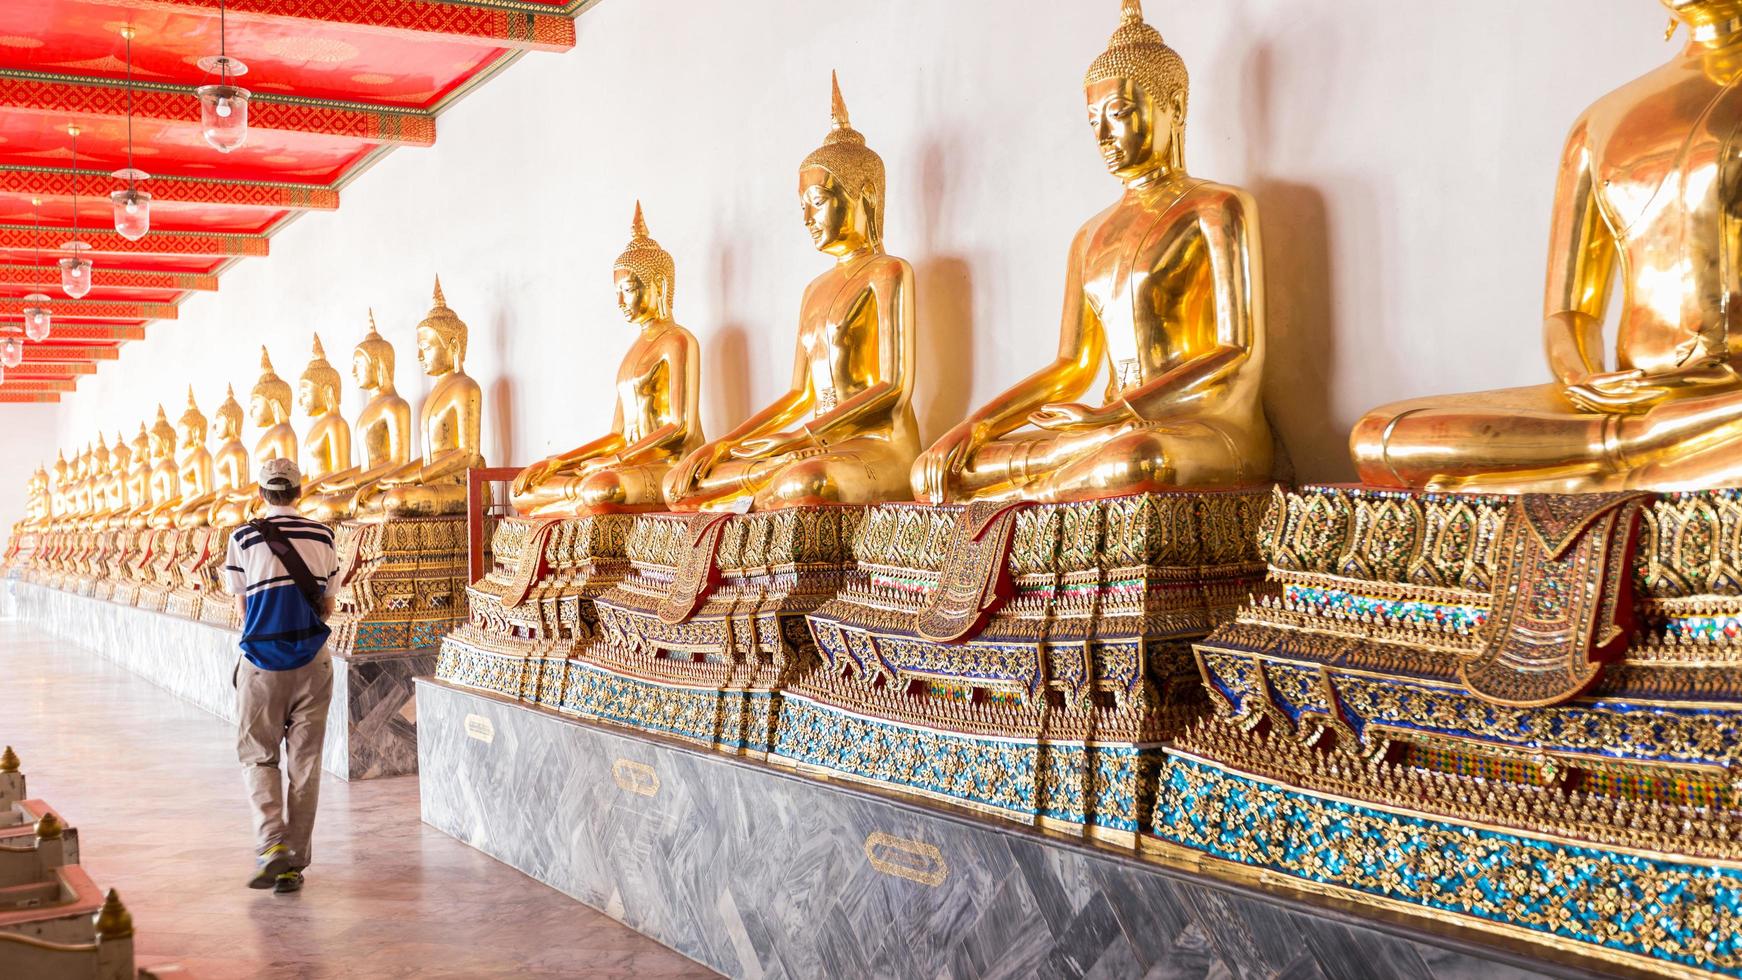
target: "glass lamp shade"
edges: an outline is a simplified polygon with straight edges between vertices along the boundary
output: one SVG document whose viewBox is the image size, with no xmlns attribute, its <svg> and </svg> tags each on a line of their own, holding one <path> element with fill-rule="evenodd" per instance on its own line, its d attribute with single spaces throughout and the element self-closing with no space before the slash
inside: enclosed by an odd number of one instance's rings
<svg viewBox="0 0 1742 980">
<path fill-rule="evenodd" d="M 24 329 L 26 338 L 34 342 L 43 341 L 50 335 L 52 314 L 45 304 L 48 298 L 41 294 L 32 294 L 25 298 L 28 305 L 24 310 Z"/>
<path fill-rule="evenodd" d="M 21 364 L 23 357 L 23 344 L 15 337 L 9 337 L 0 342 L 0 367 L 9 368 L 15 368 Z"/>
<path fill-rule="evenodd" d="M 201 103 L 202 132 L 207 143 L 221 152 L 228 153 L 243 145 L 247 136 L 248 105 L 251 94 L 248 90 L 237 86 L 219 84 L 201 86 L 196 91 Z"/>
<path fill-rule="evenodd" d="M 151 194 L 134 188 L 112 192 L 110 196 L 113 208 L 114 225 L 118 234 L 130 241 L 139 241 L 149 232 Z"/>
<path fill-rule="evenodd" d="M 91 290 L 92 268 L 92 261 L 75 256 L 59 260 L 59 264 L 62 274 L 62 289 L 68 297 L 75 299 L 84 297 Z"/>
<path fill-rule="evenodd" d="M 5 373 L 4 367 L 0 367 L 0 383 L 4 383 Z"/>
</svg>

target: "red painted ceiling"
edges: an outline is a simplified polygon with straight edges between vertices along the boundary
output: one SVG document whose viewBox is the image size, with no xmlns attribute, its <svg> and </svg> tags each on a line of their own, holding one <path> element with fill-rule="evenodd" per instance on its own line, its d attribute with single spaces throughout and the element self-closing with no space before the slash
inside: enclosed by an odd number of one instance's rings
<svg viewBox="0 0 1742 980">
<path fill-rule="evenodd" d="M 0 382 L 0 401 L 57 401 L 63 392 L 39 390 L 43 376 L 78 380 L 124 344 L 149 336 L 151 323 L 174 318 L 177 304 L 194 292 L 218 289 L 217 275 L 236 261 L 269 261 L 270 236 L 293 216 L 338 208 L 341 188 L 376 156 L 398 146 L 431 147 L 441 109 L 523 51 L 561 52 L 574 46 L 573 19 L 591 0 L 226 0 L 224 48 L 249 68 L 236 82 L 254 92 L 247 144 L 227 155 L 210 148 L 201 137 L 195 87 L 213 81 L 196 62 L 220 51 L 219 0 L 0 0 L 0 332 L 20 335 L 22 296 L 38 291 L 51 296 L 56 330 L 48 342 L 27 345 L 27 360 Z M 107 194 L 125 184 L 108 175 L 128 162 L 126 27 L 133 28 L 133 165 L 154 175 L 139 186 L 154 195 L 151 233 L 135 244 L 115 236 Z M 59 245 L 74 236 L 75 216 L 78 237 L 93 244 L 94 289 L 76 302 L 58 289 Z M 80 129 L 75 175 L 69 124 Z"/>
</svg>

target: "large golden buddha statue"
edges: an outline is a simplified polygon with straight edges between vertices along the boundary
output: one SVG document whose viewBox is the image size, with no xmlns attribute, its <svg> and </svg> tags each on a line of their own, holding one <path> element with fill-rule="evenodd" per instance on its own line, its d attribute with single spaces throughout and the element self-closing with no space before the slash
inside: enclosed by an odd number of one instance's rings
<svg viewBox="0 0 1742 980">
<path fill-rule="evenodd" d="M 264 430 L 256 443 L 253 458 L 258 461 L 276 458 L 298 459 L 297 437 L 290 423 L 292 392 L 289 384 L 276 374 L 266 348 L 262 345 L 260 364 L 261 374 L 251 391 L 248 415 L 254 425 Z M 261 506 L 257 481 L 249 479 L 227 495 L 220 496 L 209 514 L 209 523 L 215 526 L 228 526 L 243 523 L 255 515 Z"/>
<path fill-rule="evenodd" d="M 70 487 L 70 472 L 69 465 L 65 457 L 65 449 L 57 450 L 57 458 L 52 467 L 53 478 L 50 491 L 51 519 L 57 523 L 65 519 L 69 509 L 68 499 Z"/>
<path fill-rule="evenodd" d="M 1256 207 L 1247 192 L 1188 175 L 1183 159 L 1189 78 L 1182 60 L 1142 18 L 1138 0 L 1125 0 L 1121 24 L 1083 79 L 1089 121 L 1107 169 L 1125 185 L 1119 200 L 1081 226 L 1070 247 L 1060 340 L 1056 359 L 986 404 L 940 438 L 912 469 L 915 495 L 936 502 L 1005 498 L 1051 501 L 1186 486 L 1236 485 L 1270 478 L 1273 441 L 1261 402 L 1264 343 L 1263 271 Z M 1108 378 L 1102 405 L 1077 404 L 1104 370 Z"/>
<path fill-rule="evenodd" d="M 374 482 L 408 463 L 410 452 L 410 408 L 405 399 L 397 394 L 394 378 L 395 350 L 377 331 L 372 311 L 369 313 L 369 332 L 356 346 L 352 360 L 353 376 L 360 389 L 372 393 L 358 417 L 354 433 L 362 445 L 363 460 L 360 466 L 344 468 L 305 486 L 305 495 L 299 505 L 305 516 L 330 523 L 350 517 L 354 510 L 353 501 L 357 488 Z"/>
<path fill-rule="evenodd" d="M 425 453 L 392 470 L 375 482 L 359 488 L 355 505 L 358 516 L 418 517 L 459 514 L 465 511 L 467 470 L 485 465 L 481 450 L 482 388 L 463 371 L 468 333 L 465 323 L 446 305 L 438 276 L 435 282 L 432 308 L 416 329 L 419 364 L 435 381 L 419 412 Z"/>
<path fill-rule="evenodd" d="M 319 336 L 313 336 L 311 359 L 298 381 L 297 400 L 302 410 L 311 420 L 303 441 L 303 474 L 306 485 L 351 468 L 351 429 L 340 413 L 340 375 L 326 358 Z"/>
<path fill-rule="evenodd" d="M 1731 0 L 1663 0 L 1694 38 L 1672 61 L 1599 99 L 1575 122 L 1561 158 L 1551 235 L 1543 337 L 1552 382 L 1488 392 L 1419 398 L 1380 407 L 1360 419 L 1351 436 L 1352 455 L 1362 480 L 1374 485 L 1507 492 L 1697 489 L 1742 484 L 1742 384 L 1728 309 L 1738 291 L 1735 212 L 1742 203 L 1742 159 L 1733 150 L 1742 111 L 1742 4 Z M 1602 351 L 1604 322 L 1617 273 L 1620 281 L 1616 360 L 1610 367 Z"/>
<path fill-rule="evenodd" d="M 883 162 L 852 126 L 837 83 L 832 92 L 833 127 L 822 145 L 800 164 L 798 193 L 804 221 L 817 249 L 835 258 L 835 265 L 809 283 L 802 296 L 791 390 L 723 436 L 691 452 L 669 474 L 663 487 L 668 505 L 679 510 L 734 508 L 747 499 L 757 509 L 824 503 L 864 503 L 908 498 L 906 472 L 920 449 L 912 405 L 915 315 L 914 278 L 909 263 L 884 252 L 885 178 Z"/>
<path fill-rule="evenodd" d="M 1185 170 L 1186 64 L 1143 19 L 1137 0 L 1125 0 L 1123 22 L 1083 79 L 1090 123 L 1107 169 L 1126 186 L 1120 198 L 1077 231 L 1064 274 L 1064 312 L 1057 357 L 944 434 L 913 467 L 913 489 L 924 501 L 955 501 L 1000 498 L 1052 501 L 1173 487 L 1226 486 L 1270 478 L 1272 442 L 1260 391 L 1265 361 L 1265 279 L 1256 205 L 1245 191 L 1191 176 Z M 1076 403 L 1105 369 L 1109 380 L 1101 407 Z"/>
<path fill-rule="evenodd" d="M 215 506 L 248 483 L 248 453 L 240 438 L 243 416 L 241 407 L 234 397 L 233 386 L 227 386 L 225 400 L 214 413 L 220 446 L 210 459 L 210 483 L 206 492 L 195 495 L 184 492 L 184 502 L 177 512 L 177 527 L 195 528 L 209 526 Z"/>
<path fill-rule="evenodd" d="M 676 270 L 672 257 L 649 236 L 638 201 L 632 222 L 632 240 L 613 265 L 619 311 L 640 331 L 622 360 L 616 375 L 617 402 L 610 431 L 568 452 L 542 460 L 521 471 L 511 485 L 511 500 L 517 512 L 543 517 L 653 508 L 663 504 L 662 482 L 676 461 L 704 442 L 698 404 L 700 355 L 698 342 L 690 332 L 671 319 Z"/>
<path fill-rule="evenodd" d="M 198 407 L 191 384 L 188 390 L 186 409 L 177 421 L 179 444 L 183 453 L 177 470 L 179 498 L 167 516 L 167 524 L 186 527 L 188 520 L 196 510 L 203 511 L 210 506 L 209 496 L 213 487 L 213 457 L 206 445 L 209 429 L 208 419 Z"/>
<path fill-rule="evenodd" d="M 88 478 L 88 493 L 90 501 L 87 517 L 87 526 L 95 530 L 110 515 L 107 488 L 112 475 L 113 460 L 109 449 L 99 433 L 90 450 L 90 472 Z"/>
</svg>

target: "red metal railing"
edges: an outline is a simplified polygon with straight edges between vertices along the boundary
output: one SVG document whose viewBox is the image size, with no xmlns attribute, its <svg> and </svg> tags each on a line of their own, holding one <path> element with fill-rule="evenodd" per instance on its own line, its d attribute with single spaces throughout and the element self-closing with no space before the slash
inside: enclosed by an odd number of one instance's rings
<svg viewBox="0 0 1742 980">
<path fill-rule="evenodd" d="M 467 473 L 467 510 L 468 566 L 469 581 L 474 583 L 485 575 L 485 546 L 484 531 L 486 522 L 484 488 L 486 483 L 510 480 L 520 472 L 521 467 L 482 467 L 469 469 Z M 497 503 L 501 506 L 506 506 L 506 500 Z"/>
</svg>

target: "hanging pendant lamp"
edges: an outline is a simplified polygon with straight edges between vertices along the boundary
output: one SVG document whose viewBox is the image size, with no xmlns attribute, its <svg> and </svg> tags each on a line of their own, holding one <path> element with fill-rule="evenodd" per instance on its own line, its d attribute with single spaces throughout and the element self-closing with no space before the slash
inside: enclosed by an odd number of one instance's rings
<svg viewBox="0 0 1742 980">
<path fill-rule="evenodd" d="M 114 172 L 112 176 L 128 181 L 128 188 L 110 193 L 115 228 L 118 234 L 130 241 L 139 241 L 149 232 L 151 195 L 137 189 L 137 181 L 149 179 L 149 175 L 133 166 L 133 97 L 131 43 L 135 33 L 131 27 L 125 27 L 120 32 L 127 41 L 127 167 Z"/>
<path fill-rule="evenodd" d="M 71 253 L 69 257 L 59 260 L 63 292 L 72 299 L 79 299 L 91 290 L 93 263 L 81 254 L 92 249 L 89 244 L 78 239 L 78 174 L 77 137 L 80 131 L 75 124 L 67 127 L 72 140 L 73 168 L 73 217 L 72 240 L 62 243 L 61 249 Z"/>
<path fill-rule="evenodd" d="M 49 336 L 51 328 L 51 314 L 48 307 L 49 297 L 41 293 L 32 293 L 23 298 L 27 304 L 23 311 L 25 336 L 33 342 L 42 341 Z M 33 209 L 35 217 L 35 255 L 32 268 L 41 268 L 41 239 L 40 198 L 33 198 Z"/>
<path fill-rule="evenodd" d="M 0 341 L 0 367 L 7 368 L 16 368 L 22 363 L 23 355 L 23 344 L 18 338 L 9 336 L 4 341 Z"/>
<path fill-rule="evenodd" d="M 246 73 L 248 67 L 240 61 L 227 56 L 225 10 L 224 0 L 220 0 L 220 55 L 201 58 L 197 64 L 202 70 L 219 76 L 219 83 L 200 86 L 196 91 L 201 103 L 202 131 L 207 143 L 221 152 L 228 153 L 243 145 L 247 136 L 248 104 L 252 94 L 246 89 L 232 84 L 232 79 Z"/>
</svg>

